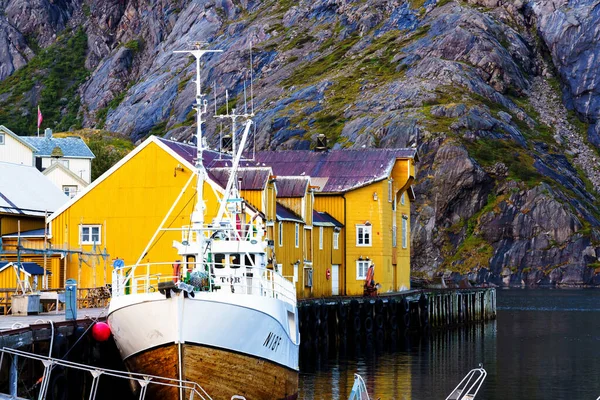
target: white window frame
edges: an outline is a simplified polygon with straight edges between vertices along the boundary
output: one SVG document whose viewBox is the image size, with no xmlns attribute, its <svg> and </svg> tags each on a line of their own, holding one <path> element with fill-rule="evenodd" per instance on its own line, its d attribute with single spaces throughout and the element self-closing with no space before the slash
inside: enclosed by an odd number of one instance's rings
<svg viewBox="0 0 600 400">
<path fill-rule="evenodd" d="M 372 245 L 372 226 L 370 225 L 356 225 L 356 246 L 359 247 L 371 247 Z M 363 232 L 362 234 L 363 238 L 363 243 L 360 243 L 360 233 L 361 229 Z"/>
<path fill-rule="evenodd" d="M 403 192 L 400 198 L 400 201 L 401 205 L 405 205 L 405 192 Z"/>
<path fill-rule="evenodd" d="M 294 263 L 293 266 L 293 282 L 295 285 L 298 281 L 299 268 L 299 264 L 298 263 Z"/>
<path fill-rule="evenodd" d="M 78 186 L 76 185 L 63 185 L 62 187 L 63 193 L 69 197 L 70 198 L 71 198 L 75 197 L 78 192 Z M 65 189 L 75 189 L 73 190 L 68 190 L 68 191 Z"/>
<path fill-rule="evenodd" d="M 84 245 L 95 245 L 93 244 L 100 245 L 102 242 L 102 225 L 96 224 L 89 224 L 87 225 L 80 225 L 79 236 L 79 244 Z M 93 231 L 94 227 L 98 229 L 98 240 L 96 243 L 92 239 Z M 88 229 L 88 240 L 84 240 L 84 230 Z"/>
<path fill-rule="evenodd" d="M 0 145 L 5 145 L 5 135 L 4 133 L 0 133 Z"/>
<path fill-rule="evenodd" d="M 402 218 L 402 246 L 405 250 L 407 247 L 408 242 L 407 221 L 408 217 L 405 215 L 403 215 Z"/>
<path fill-rule="evenodd" d="M 359 260 L 357 261 L 356 262 L 356 279 L 359 280 L 365 280 L 367 276 L 369 265 L 370 267 L 370 261 Z"/>
<path fill-rule="evenodd" d="M 295 223 L 295 247 L 298 248 L 299 248 L 299 223 Z"/>
<path fill-rule="evenodd" d="M 334 250 L 338 250 L 339 248 L 339 232 L 335 232 L 334 230 L 333 235 L 333 248 Z"/>
<path fill-rule="evenodd" d="M 394 180 L 390 179 L 388 181 L 388 202 L 390 202 L 390 204 L 393 200 L 393 181 Z"/>
<path fill-rule="evenodd" d="M 281 222 L 278 222 L 278 226 L 279 236 L 278 241 L 279 247 L 282 247 L 283 245 L 283 222 L 279 221 Z"/>
<path fill-rule="evenodd" d="M 319 250 L 323 250 L 323 244 L 324 240 L 323 239 L 324 231 L 323 227 L 319 227 Z"/>
</svg>

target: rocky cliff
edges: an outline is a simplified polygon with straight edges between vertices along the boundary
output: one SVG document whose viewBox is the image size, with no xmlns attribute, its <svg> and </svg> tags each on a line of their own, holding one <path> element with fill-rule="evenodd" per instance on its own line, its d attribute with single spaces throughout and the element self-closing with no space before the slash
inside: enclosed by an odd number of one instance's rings
<svg viewBox="0 0 600 400">
<path fill-rule="evenodd" d="M 126 134 L 138 141 L 150 133 L 187 140 L 193 131 L 193 66 L 189 57 L 172 53 L 201 41 L 225 53 L 206 58 L 203 80 L 211 101 L 216 95 L 218 110 L 225 108 L 224 91 L 229 89 L 231 106 L 244 107 L 243 92 L 253 70 L 254 88 L 255 135 L 258 148 L 309 148 L 316 135 L 324 132 L 336 148 L 417 146 L 421 155 L 413 216 L 413 269 L 416 276 L 430 277 L 441 275 L 457 280 L 466 275 L 473 281 L 512 284 L 600 284 L 600 232 L 600 205 L 596 198 L 600 185 L 598 162 L 600 142 L 600 70 L 595 66 L 600 50 L 598 0 L 471 0 L 463 2 L 445 0 L 373 1 L 328 0 L 296 1 L 169 1 L 111 0 L 87 1 L 2 0 L 0 11 L 0 123 L 32 132 L 36 124 L 31 112 L 40 98 L 52 115 L 52 121 L 64 128 L 97 127 Z M 217 125 L 209 123 L 209 143 L 216 144 Z"/>
</svg>

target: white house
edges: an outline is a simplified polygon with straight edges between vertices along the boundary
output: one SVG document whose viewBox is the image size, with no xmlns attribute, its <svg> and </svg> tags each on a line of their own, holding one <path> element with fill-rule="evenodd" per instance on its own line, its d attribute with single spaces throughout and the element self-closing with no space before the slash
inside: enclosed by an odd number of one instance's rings
<svg viewBox="0 0 600 400">
<path fill-rule="evenodd" d="M 77 136 L 61 138 L 53 137 L 52 130 L 46 129 L 43 137 L 19 136 L 0 124 L 0 161 L 23 165 L 34 166 L 44 174 L 69 197 L 73 197 L 89 184 L 91 180 L 91 161 L 95 156 L 83 140 Z M 57 164 L 63 167 L 53 167 Z"/>
<path fill-rule="evenodd" d="M 24 141 L 16 134 L 4 126 L 0 125 L 0 161 L 5 162 L 30 166 L 34 166 L 34 151 L 36 151 L 35 147 Z"/>
</svg>

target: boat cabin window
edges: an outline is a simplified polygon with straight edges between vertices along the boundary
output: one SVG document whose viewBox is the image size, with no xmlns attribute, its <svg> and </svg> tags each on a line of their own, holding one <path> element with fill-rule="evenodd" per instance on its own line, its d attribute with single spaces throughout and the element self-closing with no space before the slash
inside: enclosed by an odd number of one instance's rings
<svg viewBox="0 0 600 400">
<path fill-rule="evenodd" d="M 229 266 L 233 269 L 240 268 L 241 264 L 241 259 L 240 254 L 231 254 L 230 257 L 229 261 L 230 260 Z"/>
<path fill-rule="evenodd" d="M 254 254 L 246 254 L 245 257 L 245 266 L 249 268 L 256 266 L 256 258 L 255 260 L 256 255 Z"/>
<path fill-rule="evenodd" d="M 193 269 L 194 265 L 196 261 L 196 257 L 191 255 L 187 255 L 189 256 L 186 256 L 186 264 L 187 262 L 186 268 L 189 269 Z"/>
<path fill-rule="evenodd" d="M 224 268 L 225 266 L 224 262 L 225 260 L 225 254 L 217 253 L 215 254 L 214 255 L 214 260 L 215 268 Z"/>
</svg>

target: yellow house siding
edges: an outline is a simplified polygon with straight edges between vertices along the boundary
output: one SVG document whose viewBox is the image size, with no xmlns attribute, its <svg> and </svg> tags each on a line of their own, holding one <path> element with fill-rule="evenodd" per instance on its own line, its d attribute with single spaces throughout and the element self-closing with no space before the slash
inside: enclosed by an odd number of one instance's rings
<svg viewBox="0 0 600 400">
<path fill-rule="evenodd" d="M 332 283 L 331 278 L 327 280 L 327 269 L 331 272 L 333 244 L 333 227 L 322 227 L 323 231 L 323 247 L 321 250 L 319 246 L 320 240 L 320 227 L 316 226 L 313 229 L 314 235 L 313 245 L 314 251 L 313 270 L 313 281 L 314 285 L 313 290 L 315 297 L 328 296 L 332 296 Z"/>
<path fill-rule="evenodd" d="M 179 162 L 155 143 L 150 144 L 54 219 L 52 223 L 53 241 L 56 246 L 93 252 L 93 245 L 80 245 L 80 225 L 102 224 L 101 242 L 96 251 L 106 248 L 110 256 L 110 265 L 116 257 L 125 260 L 125 264 L 134 264 L 192 174 L 189 170 L 174 172 Z M 181 231 L 160 232 L 158 238 L 143 258 L 141 262 L 167 262 L 179 258 L 172 246 L 172 240 L 181 240 Z M 195 203 L 195 176 L 192 181 L 165 224 L 165 227 L 179 228 L 190 223 L 190 215 Z M 81 260 L 81 278 L 80 287 L 91 287 L 105 285 L 103 260 L 95 257 L 83 256 Z M 204 194 L 208 216 L 216 214 L 218 206 L 213 190 L 208 183 L 204 183 Z M 79 255 L 74 255 L 67 261 L 67 278 L 78 279 L 80 259 Z M 153 267 L 152 272 L 170 274 L 172 269 L 170 265 L 159 267 Z M 111 268 L 107 267 L 107 281 L 111 282 Z M 96 276 L 94 280 L 92 265 L 96 265 Z"/>
<path fill-rule="evenodd" d="M 410 234 L 411 230 L 410 221 L 410 215 L 411 201 L 407 193 L 405 191 L 405 204 L 401 205 L 401 194 L 399 193 L 397 201 L 397 245 L 396 249 L 397 253 L 397 274 L 398 278 L 396 290 L 401 290 L 410 289 L 410 266 L 411 244 L 411 239 Z M 402 234 L 402 223 L 403 217 L 405 217 L 407 229 L 406 248 L 403 247 Z"/>
<path fill-rule="evenodd" d="M 299 197 L 295 197 L 293 198 L 278 198 L 277 201 L 278 202 L 284 206 L 292 211 L 299 216 L 303 217 L 303 199 L 305 198 Z"/>
<path fill-rule="evenodd" d="M 11 215 L 0 215 L 0 235 L 3 235 L 18 232 L 19 228 L 19 220 L 20 222 L 20 230 L 21 232 L 38 229 L 43 229 L 44 225 L 44 217 L 31 217 Z"/>
<path fill-rule="evenodd" d="M 314 197 L 314 209 L 321 212 L 326 212 L 334 218 L 341 223 L 345 225 L 345 200 L 343 195 L 321 195 L 317 193 Z"/>
<path fill-rule="evenodd" d="M 302 232 L 303 228 L 303 224 L 299 224 L 300 235 L 299 242 L 299 246 L 295 248 L 295 222 L 285 221 L 281 221 L 283 230 L 283 246 L 279 246 L 279 225 L 277 222 L 276 225 L 277 239 L 275 243 L 275 250 L 277 263 L 282 265 L 282 274 L 291 280 L 294 274 L 294 263 L 299 262 L 298 267 L 298 282 L 295 284 L 298 297 L 303 297 L 304 290 L 303 273 L 303 262 L 304 258 L 303 251 L 303 237 Z"/>
<path fill-rule="evenodd" d="M 375 266 L 375 281 L 381 285 L 380 292 L 393 291 L 393 272 L 391 260 L 391 231 L 392 215 L 391 204 L 387 200 L 387 179 L 346 193 L 347 218 L 346 226 L 346 266 L 347 270 L 346 281 L 347 295 L 359 295 L 363 294 L 364 279 L 357 279 L 356 264 L 360 257 L 364 259 L 368 257 Z M 357 225 L 363 225 L 368 221 L 371 225 L 371 246 L 358 246 L 356 242 L 357 230 Z M 375 201 L 374 193 L 378 194 Z"/>
<path fill-rule="evenodd" d="M 264 201 L 264 191 L 256 190 L 242 190 L 241 195 L 247 202 L 253 206 L 258 210 L 264 214 L 266 214 L 266 205 Z"/>
</svg>

